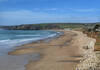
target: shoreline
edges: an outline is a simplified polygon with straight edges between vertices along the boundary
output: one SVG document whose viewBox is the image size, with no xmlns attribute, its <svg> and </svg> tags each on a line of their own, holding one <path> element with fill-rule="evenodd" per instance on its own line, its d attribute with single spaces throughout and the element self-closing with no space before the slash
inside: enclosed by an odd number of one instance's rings
<svg viewBox="0 0 100 70">
<path fill-rule="evenodd" d="M 83 57 L 85 53 L 84 46 L 88 45 L 88 43 L 90 40 L 86 35 L 81 32 L 69 30 L 69 31 L 64 30 L 60 30 L 64 32 L 64 34 L 59 37 L 58 37 L 47 42 L 43 41 L 44 40 L 28 44 L 23 45 L 18 47 L 14 50 L 8 53 L 10 55 L 18 55 L 16 56 L 27 54 L 27 55 L 37 53 L 41 54 L 40 55 L 40 59 L 38 60 L 29 60 L 27 64 L 25 66 L 26 69 L 24 70 L 67 70 L 65 69 L 71 70 L 75 70 L 77 66 L 83 58 Z"/>
<path fill-rule="evenodd" d="M 63 35 L 64 35 L 64 32 L 61 30 L 51 30 L 56 32 L 56 35 L 51 37 L 49 37 L 42 39 L 34 41 L 24 44 L 17 46 L 15 46 L 15 48 L 9 51 L 8 54 L 9 55 L 14 55 L 9 53 L 18 49 L 20 49 L 20 47 L 32 44 L 37 43 L 43 42 L 47 43 L 53 40 L 58 38 Z"/>
<path fill-rule="evenodd" d="M 3 63 L 1 64 L 0 65 L 0 69 L 3 70 L 25 70 L 24 64 L 25 66 L 28 62 L 28 61 L 32 60 L 37 61 L 41 59 L 41 54 L 38 52 L 31 53 L 27 54 L 17 55 L 11 55 L 7 54 L 10 52 L 13 51 L 17 50 L 17 49 L 21 47 L 19 46 L 14 46 L 13 48 L 6 52 L 9 52 L 8 53 L 7 53 L 2 54 L 1 53 L 0 59 L 0 63 Z M 49 40 L 51 40 L 57 37 L 60 37 L 58 36 L 63 34 L 62 33 L 58 33 L 56 36 L 47 38 L 40 40 L 40 41 L 44 41 L 47 42 L 47 39 L 49 43 Z M 36 41 L 34 42 L 27 43 L 29 44 L 39 42 L 39 41 Z M 25 44 L 21 45 L 21 46 L 26 45 L 28 45 L 26 44 Z M 59 32 L 59 31 L 58 30 L 58 32 Z M 19 45 L 19 44 L 18 43 L 18 45 Z"/>
<path fill-rule="evenodd" d="M 38 42 L 43 41 L 52 40 L 58 37 L 59 37 L 65 33 L 59 30 L 49 30 L 50 31 L 55 31 L 56 33 L 56 35 L 51 37 L 44 38 L 37 40 L 29 42 L 26 43 L 18 46 L 16 46 L 14 47 L 19 47 L 25 45 Z M 47 31 L 48 31 L 48 30 L 47 30 Z"/>
<path fill-rule="evenodd" d="M 25 43 L 20 44 L 22 43 L 15 45 L 17 46 L 13 46 L 13 47 L 8 50 L 10 51 L 7 51 L 9 56 L 9 52 L 12 51 L 16 50 L 18 47 L 29 44 L 34 43 L 36 43 L 42 41 L 48 42 L 54 39 L 59 37 L 65 33 L 59 30 L 46 30 L 49 31 L 55 31 L 56 33 L 56 35 L 49 37 L 38 39 L 40 40 L 29 41 Z"/>
<path fill-rule="evenodd" d="M 61 36 L 57 38 L 53 39 L 49 42 L 46 42 L 42 41 L 29 44 L 24 45 L 19 47 L 17 47 L 17 49 L 11 52 L 8 53 L 11 55 L 16 55 L 29 54 L 36 53 L 40 53 L 42 58 L 38 61 L 34 61 L 30 60 L 28 63 L 28 64 L 25 65 L 26 69 L 27 70 L 33 70 L 33 69 L 37 70 L 35 69 L 40 70 L 42 68 L 44 68 L 43 70 L 47 70 L 48 69 L 44 69 L 49 66 L 50 66 L 51 69 L 52 67 L 52 63 L 54 68 L 54 69 L 57 68 L 57 69 L 55 70 L 60 70 L 62 69 L 60 68 L 64 68 L 62 70 L 64 70 L 67 68 L 70 70 L 73 70 L 76 66 L 76 65 L 79 61 L 81 59 L 76 59 L 78 58 L 74 57 L 75 56 L 76 56 L 77 53 L 79 57 L 79 48 L 78 50 L 72 46 L 73 47 L 70 47 L 73 41 L 74 37 L 75 37 L 78 35 L 72 31 L 61 30 L 64 32 L 64 35 Z M 57 63 L 57 67 L 56 66 L 54 67 L 54 64 L 56 64 L 56 62 L 51 62 L 53 61 L 57 61 L 58 65 Z M 67 60 L 67 64 L 66 66 L 66 62 L 65 58 L 69 59 Z M 41 63 L 43 63 L 43 67 L 40 66 Z M 59 64 L 63 67 L 59 68 L 59 66 L 58 68 Z M 46 62 L 49 64 L 45 65 L 45 63 Z M 74 53 L 74 56 L 73 55 L 72 51 L 73 53 L 73 50 L 75 54 Z M 37 65 L 33 67 L 33 65 L 35 64 Z M 30 69 L 31 67 L 33 68 L 31 69 Z M 67 55 L 69 56 L 66 56 Z M 32 66 L 31 65 L 32 63 Z M 39 68 L 36 68 L 37 67 Z"/>
</svg>

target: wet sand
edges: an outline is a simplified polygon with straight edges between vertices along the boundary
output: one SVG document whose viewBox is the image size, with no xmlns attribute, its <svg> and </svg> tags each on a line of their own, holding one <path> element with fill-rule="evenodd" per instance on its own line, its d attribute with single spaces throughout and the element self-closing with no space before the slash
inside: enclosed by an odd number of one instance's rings
<svg viewBox="0 0 100 70">
<path fill-rule="evenodd" d="M 57 38 L 51 40 L 47 42 L 48 41 L 44 40 L 28 44 L 20 46 L 21 47 L 16 47 L 16 50 L 12 51 L 7 54 L 12 55 L 17 55 L 17 56 L 25 54 L 29 55 L 30 54 L 39 53 L 40 55 L 40 59 L 38 60 L 29 60 L 29 61 L 25 66 L 25 70 L 75 70 L 76 66 L 80 61 L 82 57 L 83 53 L 83 52 L 82 48 L 84 43 L 88 41 L 84 40 L 84 34 L 80 32 L 74 31 L 59 30 L 61 31 L 65 32 L 63 33 L 65 34 Z"/>
<path fill-rule="evenodd" d="M 25 70 L 24 64 L 25 66 L 27 64 L 29 60 L 36 60 L 34 61 L 39 60 L 39 54 L 36 54 L 24 55 L 13 56 L 15 55 L 11 56 L 13 55 L 8 55 L 2 54 L 4 55 L 0 55 L 0 70 Z"/>
</svg>

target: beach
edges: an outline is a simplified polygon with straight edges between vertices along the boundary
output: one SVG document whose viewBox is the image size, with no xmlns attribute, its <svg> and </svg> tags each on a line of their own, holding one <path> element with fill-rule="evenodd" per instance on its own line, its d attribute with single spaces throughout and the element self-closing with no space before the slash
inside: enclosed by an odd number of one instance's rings
<svg viewBox="0 0 100 70">
<path fill-rule="evenodd" d="M 59 37 L 54 38 L 56 39 L 51 39 L 50 41 L 46 40 L 42 40 L 28 44 L 23 45 L 19 47 L 16 47 L 16 49 L 8 53 L 10 55 L 14 55 L 18 56 L 21 55 L 26 55 L 24 54 L 28 55 L 36 53 L 40 54 L 40 56 L 38 60 L 32 60 L 32 59 L 28 61 L 28 62 L 25 66 L 25 70 L 75 70 L 75 69 L 80 62 L 80 61 L 83 57 L 84 53 L 85 55 L 85 50 L 83 49 L 83 45 L 84 47 L 87 43 L 88 42 L 90 41 L 86 35 L 81 32 L 77 31 L 67 30 L 59 30 L 65 33 Z"/>
<path fill-rule="evenodd" d="M 0 0 L 0 70 L 100 70 L 100 8 L 100 0 Z"/>
</svg>

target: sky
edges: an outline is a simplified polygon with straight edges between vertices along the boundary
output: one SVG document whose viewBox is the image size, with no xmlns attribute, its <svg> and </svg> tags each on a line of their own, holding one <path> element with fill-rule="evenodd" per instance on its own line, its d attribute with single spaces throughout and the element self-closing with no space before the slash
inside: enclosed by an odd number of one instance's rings
<svg viewBox="0 0 100 70">
<path fill-rule="evenodd" d="M 81 23 L 87 22 L 85 23 L 90 22 L 88 23 L 93 22 L 100 22 L 100 0 L 0 0 L 0 25 L 13 25 L 28 24 L 45 23 L 54 23 L 61 22 L 59 23 L 72 22 L 83 22 Z"/>
</svg>

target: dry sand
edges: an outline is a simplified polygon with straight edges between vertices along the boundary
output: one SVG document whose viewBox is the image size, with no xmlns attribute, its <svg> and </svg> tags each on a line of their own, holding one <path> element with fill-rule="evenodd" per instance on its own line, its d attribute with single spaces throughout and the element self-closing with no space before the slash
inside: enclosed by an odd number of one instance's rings
<svg viewBox="0 0 100 70">
<path fill-rule="evenodd" d="M 8 53 L 10 55 L 19 55 L 26 54 L 39 53 L 41 57 L 41 59 L 37 61 L 31 60 L 25 65 L 26 69 L 27 70 L 75 70 L 76 66 L 80 61 L 82 57 L 83 53 L 83 50 L 81 48 L 85 42 L 87 42 L 84 38 L 84 34 L 80 32 L 74 31 L 59 30 L 64 32 L 64 35 L 63 35 L 48 42 L 44 41 L 39 41 L 34 43 L 23 45 L 19 47 L 15 48 L 17 49 L 13 51 Z"/>
</svg>

